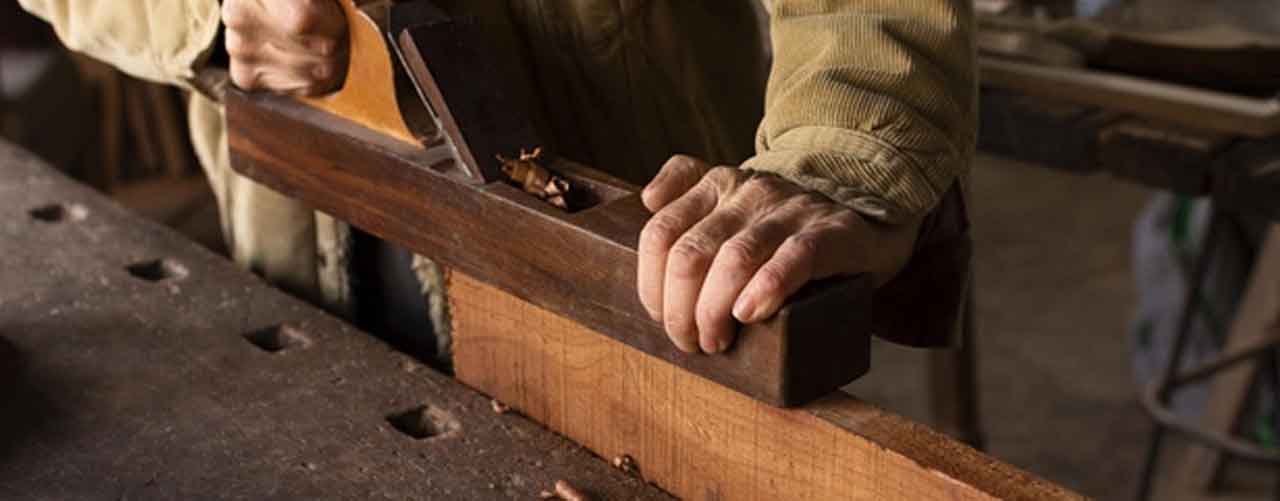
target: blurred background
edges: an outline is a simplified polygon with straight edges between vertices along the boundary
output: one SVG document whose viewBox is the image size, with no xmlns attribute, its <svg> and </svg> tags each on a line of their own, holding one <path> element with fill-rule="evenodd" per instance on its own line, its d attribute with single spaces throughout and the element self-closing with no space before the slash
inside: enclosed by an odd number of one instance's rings
<svg viewBox="0 0 1280 501">
<path fill-rule="evenodd" d="M 190 146 L 184 100 L 177 89 L 130 78 L 110 66 L 62 48 L 48 25 L 26 13 L 13 1 L 0 2 L 0 136 L 33 151 L 69 175 L 104 192 L 123 205 L 170 226 L 218 252 L 223 249 L 215 201 Z"/>
<path fill-rule="evenodd" d="M 1128 117 L 1134 110 L 1060 96 L 1043 83 L 1016 91 L 984 84 L 981 151 L 974 173 L 971 210 L 976 240 L 976 286 L 970 345 L 959 351 L 930 353 L 877 343 L 872 373 L 848 387 L 853 394 L 957 436 L 1010 463 L 1100 499 L 1132 499 L 1146 477 L 1153 482 L 1149 499 L 1260 499 L 1280 494 L 1275 465 L 1229 460 L 1177 435 L 1165 436 L 1160 454 L 1150 455 L 1154 424 L 1139 398 L 1159 377 L 1180 334 L 1188 338 L 1184 367 L 1211 359 L 1232 344 L 1237 310 L 1253 280 L 1280 283 L 1277 276 L 1255 276 L 1263 257 L 1276 254 L 1265 246 L 1276 198 L 1246 203 L 1211 189 L 1222 167 L 1273 172 L 1271 140 Z M 41 155 L 65 173 L 104 192 L 123 205 L 178 230 L 216 252 L 224 252 L 216 206 L 189 144 L 183 101 L 177 90 L 140 81 L 60 47 L 47 26 L 9 2 L 0 3 L 0 135 Z M 973 0 L 981 18 L 978 46 L 984 60 L 1032 65 L 1073 75 L 1102 73 L 1204 91 L 1272 104 L 1280 84 L 1280 14 L 1276 0 Z M 1219 430 L 1265 451 L 1279 451 L 1275 354 L 1273 349 L 1224 384 L 1219 377 L 1178 392 L 1170 402 L 1175 416 Z M 1101 167 L 1099 141 L 1127 138 L 1121 164 Z M 1192 295 L 1192 270 L 1211 247 L 1216 256 Z M 1188 333 L 1177 328 L 1190 293 L 1197 309 Z M 1208 226 L 1219 215 L 1230 229 L 1212 235 Z M 1242 159 L 1238 145 L 1270 152 Z"/>
</svg>

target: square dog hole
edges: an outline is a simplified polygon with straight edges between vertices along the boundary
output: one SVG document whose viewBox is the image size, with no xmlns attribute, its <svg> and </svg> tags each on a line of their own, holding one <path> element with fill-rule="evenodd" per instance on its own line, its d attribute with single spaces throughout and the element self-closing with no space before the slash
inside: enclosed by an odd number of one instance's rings
<svg viewBox="0 0 1280 501">
<path fill-rule="evenodd" d="M 151 282 L 158 282 L 170 280 L 180 280 L 186 278 L 190 272 L 184 265 L 174 260 L 165 258 L 145 261 L 132 264 L 126 267 L 127 272 L 132 276 L 139 279 Z"/>
<path fill-rule="evenodd" d="M 272 353 L 277 353 L 294 349 L 307 347 L 311 345 L 311 340 L 305 333 L 295 326 L 287 324 L 281 324 L 260 329 L 244 334 L 244 338 L 253 345 L 265 351 Z"/>
<path fill-rule="evenodd" d="M 65 221 L 77 222 L 85 219 L 88 214 L 88 209 L 80 204 L 71 204 L 67 205 L 54 203 L 34 208 L 28 211 L 28 215 L 35 220 L 47 223 L 57 223 Z"/>
<path fill-rule="evenodd" d="M 416 440 L 430 439 L 447 437 L 458 433 L 461 427 L 457 419 L 448 412 L 431 405 L 422 405 L 386 416 L 387 422 L 396 430 Z"/>
</svg>

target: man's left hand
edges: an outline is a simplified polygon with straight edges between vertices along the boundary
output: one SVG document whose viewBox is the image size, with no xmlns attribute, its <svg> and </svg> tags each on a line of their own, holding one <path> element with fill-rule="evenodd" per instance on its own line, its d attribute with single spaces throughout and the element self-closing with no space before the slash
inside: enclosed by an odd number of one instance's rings
<svg viewBox="0 0 1280 501">
<path fill-rule="evenodd" d="M 688 352 L 720 353 L 727 349 L 734 340 L 737 322 L 754 323 L 771 317 L 784 305 L 786 299 L 810 281 L 835 276 L 870 272 L 879 286 L 903 268 L 912 250 L 919 223 L 890 227 L 870 222 L 848 207 L 777 176 L 730 167 L 715 167 L 687 155 L 673 157 L 641 194 L 644 204 L 654 215 L 642 231 L 639 244 L 638 290 L 642 304 L 654 319 L 663 323 L 667 334 L 679 349 Z"/>
</svg>

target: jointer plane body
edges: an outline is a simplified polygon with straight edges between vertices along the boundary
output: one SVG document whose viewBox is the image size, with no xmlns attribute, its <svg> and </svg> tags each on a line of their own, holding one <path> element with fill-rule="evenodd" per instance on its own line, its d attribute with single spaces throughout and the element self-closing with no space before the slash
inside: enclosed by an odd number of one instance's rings
<svg viewBox="0 0 1280 501">
<path fill-rule="evenodd" d="M 742 327 L 736 344 L 723 355 L 692 355 L 679 352 L 641 306 L 635 289 L 638 235 L 650 215 L 640 202 L 637 187 L 598 170 L 555 155 L 552 145 L 543 143 L 525 111 L 529 107 L 505 87 L 504 68 L 488 56 L 493 50 L 479 26 L 468 19 L 452 19 L 428 2 L 374 3 L 359 6 L 344 0 L 350 28 L 351 56 L 346 83 L 340 91 L 326 97 L 301 99 L 229 91 L 226 101 L 232 166 L 240 173 L 377 236 L 436 260 L 454 273 L 463 274 L 681 368 L 775 406 L 800 405 L 827 394 L 867 372 L 869 365 L 872 285 L 866 276 L 845 277 L 808 284 L 774 318 Z"/>
</svg>

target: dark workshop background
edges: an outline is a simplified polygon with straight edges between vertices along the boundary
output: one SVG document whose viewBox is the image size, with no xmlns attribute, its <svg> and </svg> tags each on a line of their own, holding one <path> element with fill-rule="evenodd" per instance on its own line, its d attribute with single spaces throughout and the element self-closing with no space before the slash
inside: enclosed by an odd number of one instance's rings
<svg viewBox="0 0 1280 501">
<path fill-rule="evenodd" d="M 981 423 L 989 454 L 1083 493 L 1103 499 L 1128 499 L 1133 495 L 1151 424 L 1138 402 L 1130 328 L 1137 302 L 1132 255 L 1134 222 L 1156 190 L 1103 175 L 1078 175 L 984 154 L 979 157 L 973 175 L 971 211 L 976 239 L 976 339 Z M 129 78 L 107 66 L 61 49 L 45 26 L 22 13 L 13 2 L 0 3 L 0 135 L 33 150 L 70 175 L 105 192 L 121 204 L 177 230 L 216 251 L 223 252 L 216 208 L 188 142 L 183 96 L 176 90 Z M 853 394 L 918 421 L 929 423 L 928 353 L 877 343 L 870 375 L 850 386 Z M 1170 24 L 1187 24 L 1220 15 L 1224 22 L 1244 20 L 1254 29 L 1280 32 L 1280 16 L 1250 16 L 1244 2 L 1151 0 L 1139 3 L 1146 9 L 1167 13 Z M 1052 19 L 1105 6 L 1102 0 L 1028 2 L 976 0 L 981 10 L 1034 19 Z M 1274 473 L 1242 465 L 1232 469 L 1226 488 L 1233 500 L 1265 497 L 1273 487 Z M 1156 485 L 1164 485 L 1178 468 L 1161 468 Z M 1170 464 L 1180 458 L 1176 448 L 1164 457 Z"/>
</svg>

